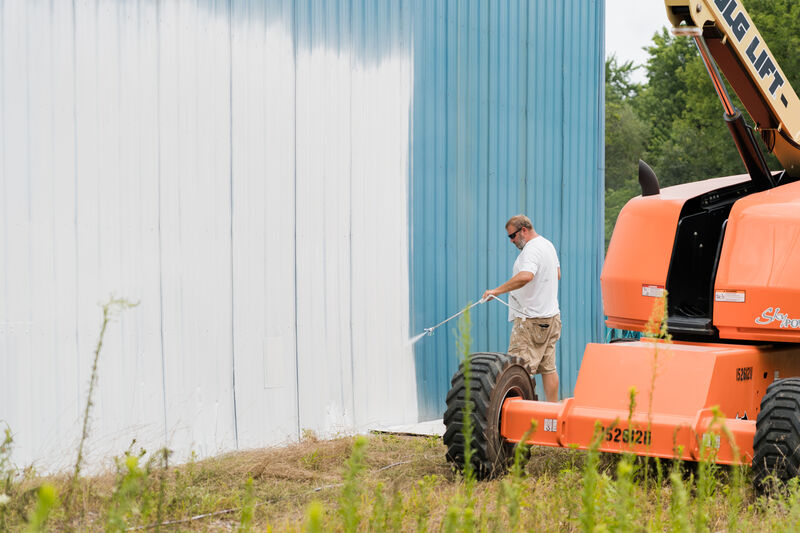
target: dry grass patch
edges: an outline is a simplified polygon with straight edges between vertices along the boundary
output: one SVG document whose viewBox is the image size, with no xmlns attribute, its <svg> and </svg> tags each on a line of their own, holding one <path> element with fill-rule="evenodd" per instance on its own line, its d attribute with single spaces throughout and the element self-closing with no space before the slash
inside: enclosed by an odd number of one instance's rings
<svg viewBox="0 0 800 533">
<path fill-rule="evenodd" d="M 670 463 L 664 464 L 660 477 L 651 463 L 645 482 L 643 459 L 625 461 L 618 455 L 600 454 L 593 464 L 587 452 L 539 447 L 531 450 L 531 458 L 522 474 L 470 485 L 444 461 L 445 448 L 439 439 L 379 434 L 366 437 L 358 470 L 352 466 L 357 439 L 350 437 L 324 441 L 309 439 L 288 447 L 237 452 L 164 469 L 158 458 L 139 457 L 140 478 L 131 477 L 129 456 L 114 473 L 80 478 L 73 508 L 56 503 L 47 522 L 48 530 L 101 531 L 164 524 L 150 530 L 169 531 L 231 531 L 235 530 L 338 531 L 581 531 L 593 520 L 596 529 L 636 531 L 682 530 L 684 526 L 697 531 L 745 530 L 749 531 L 794 530 L 800 526 L 800 483 L 771 498 L 758 497 L 745 485 L 739 503 L 732 505 L 730 470 L 716 467 L 710 473 L 687 467 L 680 476 L 680 498 L 676 498 L 675 479 L 669 480 Z M 7 530 L 25 529 L 37 505 L 37 489 L 47 482 L 63 495 L 72 482 L 68 476 L 41 478 L 28 473 L 14 483 L 10 500 L 4 508 Z M 587 519 L 585 487 L 591 471 L 597 472 L 591 500 L 596 514 Z M 701 498 L 699 486 L 711 487 Z M 633 468 L 623 479 L 618 472 Z M 701 483 L 698 476 L 714 474 Z"/>
</svg>

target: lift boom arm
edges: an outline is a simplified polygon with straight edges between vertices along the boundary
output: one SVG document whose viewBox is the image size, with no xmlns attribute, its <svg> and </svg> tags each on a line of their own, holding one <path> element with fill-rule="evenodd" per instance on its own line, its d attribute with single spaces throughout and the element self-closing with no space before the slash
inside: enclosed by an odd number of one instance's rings
<svg viewBox="0 0 800 533">
<path fill-rule="evenodd" d="M 742 0 L 665 0 L 667 14 L 674 27 L 693 26 L 700 28 L 708 50 L 749 113 L 769 150 L 775 154 L 790 176 L 800 177 L 800 100 L 742 4 Z M 730 114 L 726 106 L 726 115 Z"/>
</svg>

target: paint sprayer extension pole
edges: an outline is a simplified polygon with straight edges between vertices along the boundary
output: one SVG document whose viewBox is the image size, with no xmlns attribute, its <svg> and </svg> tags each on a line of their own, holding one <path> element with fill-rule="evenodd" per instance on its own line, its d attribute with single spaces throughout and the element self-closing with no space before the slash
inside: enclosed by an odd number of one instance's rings
<svg viewBox="0 0 800 533">
<path fill-rule="evenodd" d="M 459 316 L 476 305 L 482 304 L 490 300 L 494 299 L 513 310 L 528 317 L 528 315 L 522 311 L 512 306 L 496 296 L 492 295 L 485 299 L 481 299 L 473 303 L 467 307 L 432 327 L 426 328 L 423 331 L 423 335 L 427 334 L 429 336 L 433 335 L 433 331 L 451 320 Z"/>
</svg>

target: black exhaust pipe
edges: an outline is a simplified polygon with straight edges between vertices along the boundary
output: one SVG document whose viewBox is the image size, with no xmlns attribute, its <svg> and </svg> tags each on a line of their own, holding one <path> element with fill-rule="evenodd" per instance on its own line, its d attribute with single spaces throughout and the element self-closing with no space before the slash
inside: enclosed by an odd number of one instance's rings
<svg viewBox="0 0 800 533">
<path fill-rule="evenodd" d="M 649 165 L 640 159 L 639 162 L 639 168 L 638 177 L 642 192 L 642 196 L 658 195 L 660 192 L 660 188 L 658 179 L 655 173 Z"/>
</svg>

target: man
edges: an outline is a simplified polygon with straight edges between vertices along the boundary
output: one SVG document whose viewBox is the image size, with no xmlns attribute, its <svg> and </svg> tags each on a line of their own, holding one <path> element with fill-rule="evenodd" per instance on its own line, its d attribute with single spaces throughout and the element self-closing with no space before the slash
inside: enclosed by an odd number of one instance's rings
<svg viewBox="0 0 800 533">
<path fill-rule="evenodd" d="M 561 334 L 561 325 L 557 294 L 561 274 L 559 261 L 553 244 L 535 232 L 529 218 L 524 215 L 517 215 L 509 219 L 505 226 L 509 239 L 521 251 L 514 264 L 512 278 L 496 288 L 484 291 L 483 299 L 509 293 L 509 320 L 514 322 L 510 338 L 508 353 L 525 359 L 530 374 L 541 373 L 547 401 L 557 402 L 559 381 L 555 365 L 555 345 Z"/>
</svg>

